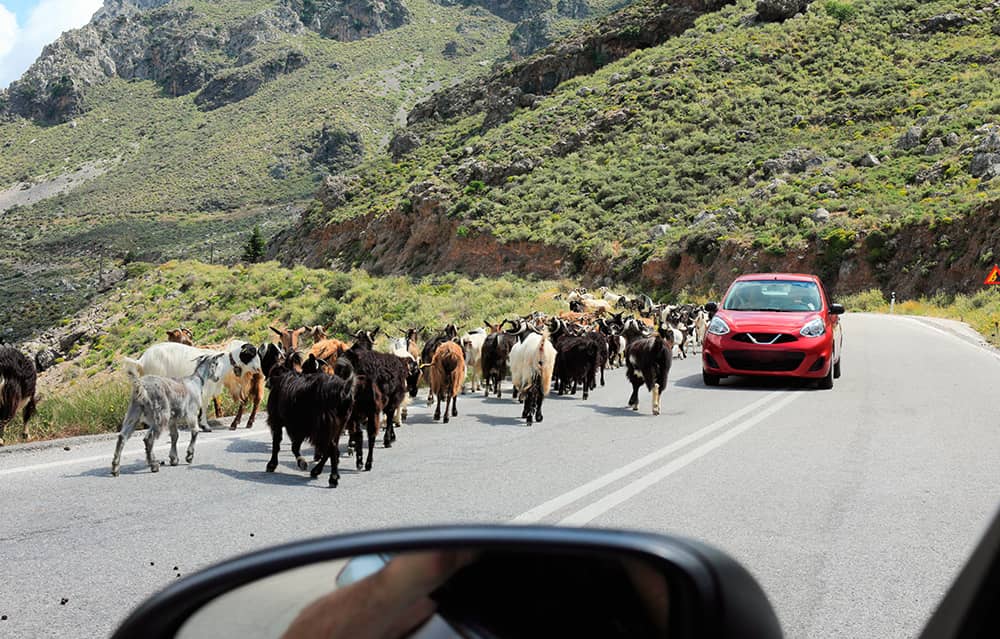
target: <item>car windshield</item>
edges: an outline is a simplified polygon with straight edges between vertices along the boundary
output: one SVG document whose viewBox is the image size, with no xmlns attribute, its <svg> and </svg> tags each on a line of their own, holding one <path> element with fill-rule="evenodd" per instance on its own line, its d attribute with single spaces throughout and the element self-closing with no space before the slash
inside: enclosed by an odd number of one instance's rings
<svg viewBox="0 0 1000 639">
<path fill-rule="evenodd" d="M 722 305 L 725 310 L 740 311 L 805 312 L 821 310 L 822 303 L 817 285 L 812 281 L 751 280 L 735 282 Z"/>
</svg>

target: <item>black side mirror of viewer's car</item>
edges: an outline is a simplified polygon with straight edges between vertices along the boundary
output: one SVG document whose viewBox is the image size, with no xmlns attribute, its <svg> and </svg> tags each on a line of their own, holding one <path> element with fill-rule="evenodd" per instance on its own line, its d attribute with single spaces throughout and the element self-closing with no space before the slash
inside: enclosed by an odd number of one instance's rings
<svg viewBox="0 0 1000 639">
<path fill-rule="evenodd" d="M 834 303 L 830 305 L 829 313 L 837 315 L 843 314 L 845 311 L 843 305 Z"/>
<path fill-rule="evenodd" d="M 112 639 L 150 639 L 216 637 L 284 638 L 377 636 L 384 637 L 487 637 L 491 638 L 571 636 L 705 638 L 750 637 L 769 639 L 783 636 L 775 612 L 758 583 L 739 563 L 720 551 L 686 538 L 609 530 L 502 526 L 451 526 L 351 534 L 292 543 L 232 559 L 180 580 L 141 604 L 112 635 Z"/>
</svg>

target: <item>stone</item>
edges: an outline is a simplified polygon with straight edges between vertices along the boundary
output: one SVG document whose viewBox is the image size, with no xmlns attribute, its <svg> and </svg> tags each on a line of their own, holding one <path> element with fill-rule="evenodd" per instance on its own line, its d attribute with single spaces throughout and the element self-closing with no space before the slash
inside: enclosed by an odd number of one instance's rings
<svg viewBox="0 0 1000 639">
<path fill-rule="evenodd" d="M 905 133 L 897 139 L 896 144 L 897 148 L 904 150 L 908 150 L 917 146 L 920 142 L 923 132 L 922 128 L 919 126 L 914 125 L 914 126 L 909 127 Z"/>
<path fill-rule="evenodd" d="M 780 22 L 792 17 L 806 10 L 811 0 L 758 0 L 756 4 L 757 15 L 759 20 L 766 21 L 773 21 Z"/>
<path fill-rule="evenodd" d="M 666 235 L 669 230 L 671 229 L 671 225 L 667 224 L 659 224 L 654 226 L 650 229 L 649 236 L 652 239 L 657 239 Z"/>
<path fill-rule="evenodd" d="M 878 159 L 874 154 L 870 153 L 866 153 L 855 163 L 859 166 L 862 166 L 868 168 L 881 164 Z"/>
<path fill-rule="evenodd" d="M 924 155 L 937 155 L 943 152 L 945 147 L 942 138 L 938 137 L 932 137 L 925 149 Z"/>
<path fill-rule="evenodd" d="M 417 134 L 409 131 L 401 131 L 391 139 L 388 147 L 393 159 L 397 161 L 414 150 L 422 145 L 422 140 Z"/>
<path fill-rule="evenodd" d="M 830 217 L 830 213 L 827 209 L 820 207 L 815 210 L 809 217 L 815 222 L 820 223 L 827 221 Z"/>
<path fill-rule="evenodd" d="M 972 23 L 972 21 L 957 13 L 953 12 L 949 12 L 944 14 L 937 15 L 920 22 L 920 29 L 925 33 L 933 33 L 956 30 L 968 25 Z"/>
<path fill-rule="evenodd" d="M 232 329 L 236 328 L 238 324 L 249 322 L 263 314 L 261 310 L 257 308 L 252 308 L 231 317 L 227 323 L 227 329 Z"/>
<path fill-rule="evenodd" d="M 955 132 L 951 132 L 945 136 L 943 141 L 945 145 L 951 147 L 958 146 L 960 142 L 960 136 Z"/>
</svg>

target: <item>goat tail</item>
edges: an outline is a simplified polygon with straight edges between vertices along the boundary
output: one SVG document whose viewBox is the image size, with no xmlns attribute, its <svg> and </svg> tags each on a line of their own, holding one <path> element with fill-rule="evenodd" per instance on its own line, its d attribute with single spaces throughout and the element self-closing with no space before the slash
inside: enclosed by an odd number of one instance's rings
<svg viewBox="0 0 1000 639">
<path fill-rule="evenodd" d="M 145 389 L 141 383 L 140 379 L 142 375 L 143 369 L 141 362 L 127 357 L 123 359 L 125 370 L 132 384 L 133 396 L 134 401 L 145 401 L 147 404 L 149 399 Z"/>
</svg>

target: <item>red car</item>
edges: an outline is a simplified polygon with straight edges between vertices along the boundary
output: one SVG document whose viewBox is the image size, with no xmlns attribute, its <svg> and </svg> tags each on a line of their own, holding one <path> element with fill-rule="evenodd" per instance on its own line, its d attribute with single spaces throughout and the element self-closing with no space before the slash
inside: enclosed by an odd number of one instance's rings
<svg viewBox="0 0 1000 639">
<path fill-rule="evenodd" d="M 716 386 L 721 378 L 731 375 L 786 376 L 818 380 L 818 387 L 832 389 L 834 379 L 840 376 L 842 336 L 839 317 L 845 310 L 840 304 L 832 304 L 818 277 L 804 274 L 769 273 L 744 275 L 736 279 L 728 290 L 720 308 L 714 301 L 705 306 L 711 316 L 703 346 L 703 378 L 706 385 Z"/>
</svg>

